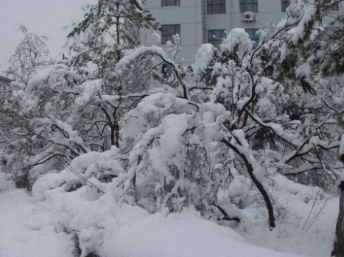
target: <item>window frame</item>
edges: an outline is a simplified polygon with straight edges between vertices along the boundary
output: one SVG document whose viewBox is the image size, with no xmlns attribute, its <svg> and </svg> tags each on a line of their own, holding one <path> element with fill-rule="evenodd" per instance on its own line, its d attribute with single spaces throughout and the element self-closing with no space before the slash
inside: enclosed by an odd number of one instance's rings
<svg viewBox="0 0 344 257">
<path fill-rule="evenodd" d="M 253 12 L 257 13 L 258 11 L 258 0 L 239 0 L 240 12 L 240 13 L 249 12 Z"/>
<path fill-rule="evenodd" d="M 226 0 L 207 0 L 207 14 L 225 14 L 226 12 Z M 219 1 L 219 3 L 216 2 Z M 217 7 L 218 9 L 215 8 Z"/>
<path fill-rule="evenodd" d="M 180 0 L 161 0 L 161 7 L 180 7 Z"/>
<path fill-rule="evenodd" d="M 290 6 L 290 0 L 281 0 L 281 12 L 286 12 L 287 8 Z"/>
<path fill-rule="evenodd" d="M 163 24 L 165 25 L 161 25 L 161 45 L 167 45 L 165 44 L 169 41 L 173 42 L 173 36 L 177 34 L 180 36 L 181 31 L 181 27 L 180 24 Z M 174 32 L 172 33 L 168 33 L 168 30 L 171 29 L 172 26 L 174 26 Z M 164 27 L 166 28 L 164 31 Z M 169 27 L 171 28 L 168 28 Z"/>
<path fill-rule="evenodd" d="M 223 40 L 226 36 L 226 30 L 224 29 L 218 29 L 214 30 L 207 30 L 207 39 L 208 43 L 212 44 L 214 47 L 219 48 L 219 47 Z M 219 38 L 214 38 L 214 34 L 216 33 L 218 33 L 220 34 Z"/>
</svg>

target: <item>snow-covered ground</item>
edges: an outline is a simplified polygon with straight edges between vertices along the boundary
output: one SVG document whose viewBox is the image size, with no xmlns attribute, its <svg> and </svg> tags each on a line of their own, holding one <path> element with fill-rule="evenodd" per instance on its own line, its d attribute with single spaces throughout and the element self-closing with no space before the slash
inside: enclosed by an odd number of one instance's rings
<svg viewBox="0 0 344 257">
<path fill-rule="evenodd" d="M 277 225 L 277 228 L 272 231 L 268 231 L 267 227 L 262 225 L 255 226 L 254 224 L 243 233 L 244 237 L 249 243 L 281 251 L 307 255 L 313 257 L 319 257 L 330 256 L 334 240 L 334 234 L 338 211 L 339 199 L 336 197 L 327 196 L 326 199 L 317 201 L 313 207 L 313 202 L 311 202 L 304 204 L 289 202 L 286 198 L 286 205 L 289 204 L 289 207 L 282 211 L 285 211 L 285 217 L 282 217 L 283 221 Z"/>
<path fill-rule="evenodd" d="M 259 217 L 254 221 L 240 225 L 237 229 L 243 236 L 229 227 L 220 226 L 210 221 L 205 220 L 192 210 L 187 210 L 180 214 L 169 214 L 161 213 L 151 214 L 141 208 L 125 205 L 117 206 L 108 194 L 97 199 L 93 198 L 91 190 L 85 188 L 69 194 L 59 194 L 55 192 L 49 196 L 57 197 L 48 201 L 40 201 L 36 200 L 24 190 L 15 189 L 7 184 L 0 184 L 0 257 L 68 257 L 76 256 L 75 244 L 72 238 L 72 231 L 66 231 L 66 227 L 73 228 L 83 243 L 83 247 L 90 249 L 96 249 L 104 257 L 244 257 L 265 257 L 328 256 L 331 249 L 337 212 L 338 199 L 322 200 L 313 205 L 314 201 L 302 202 L 297 196 L 286 199 L 289 209 L 284 208 L 279 212 L 286 217 L 274 231 L 269 231 L 264 224 L 258 222 Z"/>
<path fill-rule="evenodd" d="M 32 257 L 66 257 L 73 256 L 74 246 L 70 236 L 62 232 L 57 232 L 53 226 L 49 225 L 45 226 L 45 224 L 51 224 L 49 221 L 52 217 L 50 213 L 46 212 L 37 212 L 34 200 L 23 190 L 12 190 L 5 192 L 0 192 L 0 257 L 19 257 L 23 256 Z"/>
<path fill-rule="evenodd" d="M 108 225 L 105 233 L 103 249 L 105 256 L 132 257 L 188 257 L 192 256 L 207 257 L 221 256 L 232 257 L 250 256 L 263 257 L 271 256 L 278 257 L 291 257 L 296 255 L 278 253 L 274 251 L 255 246 L 248 245 L 242 237 L 231 229 L 219 226 L 204 220 L 193 212 L 170 215 L 166 217 L 161 213 L 152 215 L 137 207 L 124 206 L 110 218 L 106 218 Z M 55 228 L 45 224 L 51 224 L 51 215 L 41 210 L 39 212 L 32 198 L 22 190 L 12 190 L 0 194 L 0 256 L 9 257 L 18 257 L 22 256 L 33 257 L 63 257 L 73 256 L 73 246 L 71 237 L 62 231 L 58 232 Z"/>
<path fill-rule="evenodd" d="M 277 226 L 273 231 L 269 231 L 265 224 L 261 224 L 258 210 L 247 211 L 251 215 L 249 224 L 244 224 L 238 229 L 249 243 L 281 251 L 307 255 L 313 257 L 319 257 L 330 256 L 333 247 L 335 228 L 339 210 L 339 198 L 336 196 L 324 194 L 322 190 L 316 187 L 310 187 L 292 182 L 281 175 L 274 176 L 275 189 L 270 193 L 277 202 L 279 207 L 275 208 L 276 214 L 278 221 Z"/>
</svg>

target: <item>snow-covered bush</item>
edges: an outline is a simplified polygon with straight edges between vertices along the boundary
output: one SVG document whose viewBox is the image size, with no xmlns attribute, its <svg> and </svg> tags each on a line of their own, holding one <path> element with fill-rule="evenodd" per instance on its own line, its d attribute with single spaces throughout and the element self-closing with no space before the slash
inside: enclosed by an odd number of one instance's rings
<svg viewBox="0 0 344 257">
<path fill-rule="evenodd" d="M 257 189 L 268 211 L 270 227 L 274 227 L 273 195 L 268 194 L 269 179 L 279 173 L 294 178 L 300 175 L 300 182 L 327 187 L 337 180 L 340 167 L 335 160 L 335 150 L 339 145 L 336 136 L 340 133 L 332 111 L 322 109 L 323 113 L 319 117 L 316 105 L 323 100 L 312 94 L 313 101 L 298 117 L 299 107 L 294 111 L 290 109 L 291 99 L 298 104 L 308 97 L 297 88 L 285 88 L 274 81 L 274 73 L 269 73 L 270 78 L 266 77 L 266 70 L 274 65 L 281 56 L 281 52 L 271 53 L 276 58 L 263 63 L 262 57 L 267 55 L 268 45 L 275 45 L 271 49 L 275 51 L 283 38 L 288 38 L 290 24 L 286 23 L 274 31 L 266 32 L 262 41 L 256 50 L 243 28 L 230 31 L 218 50 L 207 44 L 202 46 L 196 55 L 196 64 L 190 69 L 181 69 L 157 47 L 142 48 L 132 52 L 117 66 L 121 70 L 129 68 L 131 62 L 145 61 L 149 58 L 156 58 L 156 63 L 162 63 L 172 68 L 171 76 L 173 88 L 167 88 L 165 92 L 155 93 L 145 99 L 123 119 L 123 138 L 129 148 L 128 174 L 120 179 L 123 192 L 130 197 L 126 200 L 132 204 L 138 204 L 151 211 L 166 207 L 173 211 L 192 204 L 205 213 L 229 215 L 219 202 L 226 203 L 225 205 L 243 209 L 253 203 L 251 191 Z M 331 90 L 322 89 L 323 96 L 331 95 Z M 202 179 L 198 179 L 198 174 L 202 174 Z M 152 65 L 152 71 L 157 67 Z M 199 204 L 200 198 L 204 203 Z"/>
</svg>

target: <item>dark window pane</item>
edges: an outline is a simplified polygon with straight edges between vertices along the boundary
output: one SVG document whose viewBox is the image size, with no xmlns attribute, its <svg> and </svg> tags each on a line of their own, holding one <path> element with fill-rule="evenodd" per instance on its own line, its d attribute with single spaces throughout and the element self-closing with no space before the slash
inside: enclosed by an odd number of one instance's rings
<svg viewBox="0 0 344 257">
<path fill-rule="evenodd" d="M 180 24 L 173 24 L 169 25 L 162 25 L 161 38 L 161 44 L 164 45 L 169 41 L 173 42 L 173 37 L 174 35 L 179 34 L 180 36 Z"/>
<path fill-rule="evenodd" d="M 217 14 L 221 12 L 221 7 L 217 5 L 214 5 L 213 8 L 213 14 Z"/>
<path fill-rule="evenodd" d="M 290 4 L 290 0 L 281 0 L 281 10 L 282 12 L 286 12 L 286 11 Z"/>
<path fill-rule="evenodd" d="M 208 33 L 208 43 L 210 43 L 214 45 L 214 46 L 218 48 L 225 36 L 225 30 L 209 30 Z"/>
<path fill-rule="evenodd" d="M 247 11 L 258 12 L 258 1 L 256 0 L 239 0 L 240 8 L 240 12 L 242 13 Z"/>
<path fill-rule="evenodd" d="M 208 14 L 217 14 L 226 13 L 226 9 L 225 0 L 208 0 L 207 3 L 207 10 Z"/>
<path fill-rule="evenodd" d="M 163 6 L 161 7 L 170 6 L 180 6 L 180 0 L 162 0 L 161 5 Z"/>
</svg>

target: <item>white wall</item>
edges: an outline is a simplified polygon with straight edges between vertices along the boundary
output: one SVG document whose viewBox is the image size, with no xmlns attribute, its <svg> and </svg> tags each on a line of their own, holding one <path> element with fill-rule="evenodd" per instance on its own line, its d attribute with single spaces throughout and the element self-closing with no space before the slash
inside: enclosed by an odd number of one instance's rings
<svg viewBox="0 0 344 257">
<path fill-rule="evenodd" d="M 242 22 L 242 14 L 240 13 L 240 9 L 239 0 L 226 0 L 226 14 L 212 14 L 207 16 L 207 30 L 218 29 L 224 29 L 229 30 L 236 27 L 245 28 L 261 28 L 275 24 L 276 24 L 285 16 L 285 12 L 281 12 L 281 0 L 258 0 L 258 12 L 256 15 L 256 22 Z"/>
<path fill-rule="evenodd" d="M 161 7 L 161 0 L 147 0 L 146 3 L 146 7 L 152 14 L 161 25 L 176 24 L 180 24 L 181 28 L 181 34 L 182 54 L 184 58 L 186 63 L 192 63 L 197 49 L 202 43 L 202 17 L 201 0 L 181 0 L 181 6 L 175 7 Z M 146 45 L 161 43 L 156 41 L 152 35 L 152 31 L 147 31 L 145 30 L 142 34 L 141 39 L 142 43 Z"/>
</svg>

